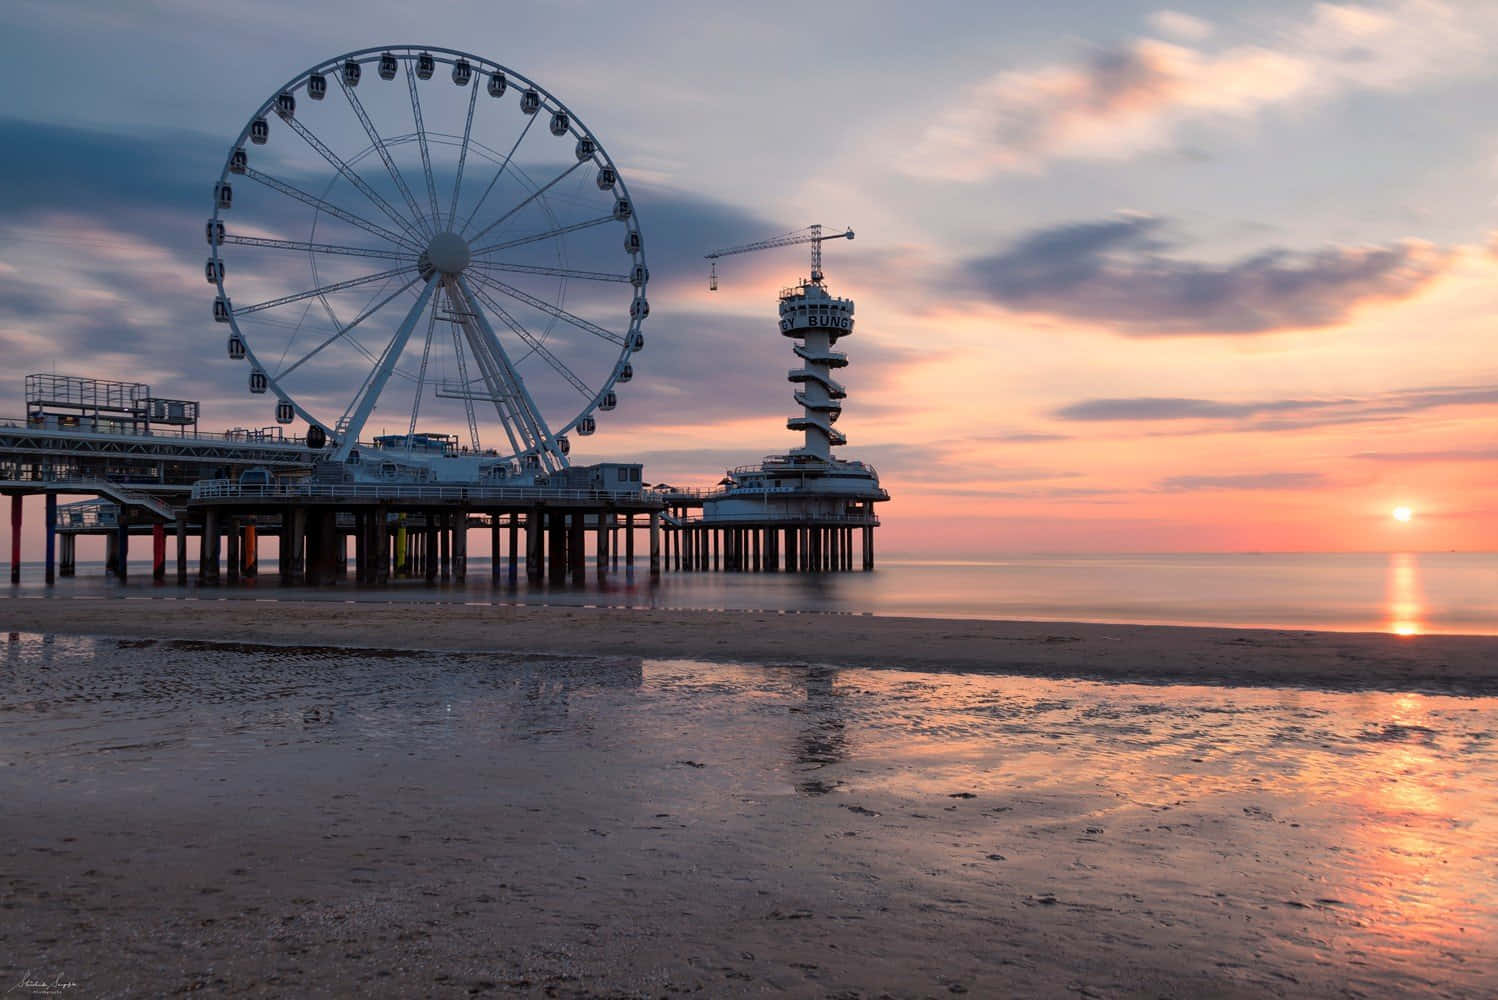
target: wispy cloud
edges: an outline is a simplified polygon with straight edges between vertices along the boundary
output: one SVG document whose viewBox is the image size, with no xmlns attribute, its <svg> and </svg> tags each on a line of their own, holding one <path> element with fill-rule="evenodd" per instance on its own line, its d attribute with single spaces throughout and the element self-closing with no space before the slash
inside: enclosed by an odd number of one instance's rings
<svg viewBox="0 0 1498 1000">
<path fill-rule="evenodd" d="M 1422 241 L 1408 240 L 1382 247 L 1331 246 L 1306 253 L 1274 248 L 1219 265 L 1166 256 L 1168 224 L 1158 217 L 1129 213 L 1106 219 L 1065 224 L 1029 232 L 998 253 L 968 261 L 959 279 L 975 293 L 1009 308 L 1086 320 L 1135 336 L 1242 334 L 1323 327 L 1342 322 L 1360 305 L 1410 297 L 1446 268 L 1451 255 Z"/>
<path fill-rule="evenodd" d="M 1004 443 L 1043 443 L 1069 440 L 1071 436 L 1057 433 L 1029 432 L 1014 432 L 974 438 L 974 440 L 981 441 Z"/>
<path fill-rule="evenodd" d="M 1177 493 L 1217 491 L 1275 491 L 1316 489 L 1326 485 L 1326 478 L 1318 473 L 1288 472 L 1218 475 L 1178 475 L 1162 479 L 1155 488 L 1160 492 Z"/>
<path fill-rule="evenodd" d="M 1279 105 L 1303 106 L 1350 91 L 1402 89 L 1429 78 L 1446 78 L 1480 69 L 1484 47 L 1476 12 L 1433 0 L 1395 0 L 1374 5 L 1316 3 L 1307 19 L 1274 26 L 1249 43 L 1206 47 L 1210 26 L 1198 19 L 1170 13 L 1155 16 L 1155 27 L 1178 41 L 1141 38 L 1093 51 L 1077 61 L 999 72 L 974 86 L 932 125 L 902 165 L 912 174 L 973 182 L 1003 171 L 1036 169 L 1052 158 L 1117 159 L 1170 144 L 1181 126 L 1212 117 L 1245 118 Z"/>
<path fill-rule="evenodd" d="M 1371 461 L 1400 464 L 1413 463 L 1470 462 L 1489 462 L 1498 461 L 1498 447 L 1487 448 L 1392 452 L 1362 452 L 1354 454 L 1353 458 Z"/>
<path fill-rule="evenodd" d="M 1337 407 L 1354 401 L 1329 401 L 1292 399 L 1242 402 L 1224 402 L 1204 399 L 1177 397 L 1124 397 L 1091 399 L 1063 406 L 1052 413 L 1057 419 L 1079 421 L 1144 421 L 1246 418 L 1270 413 L 1299 412 Z"/>
<path fill-rule="evenodd" d="M 1387 420 L 1437 408 L 1498 403 L 1498 387 L 1430 387 L 1370 396 L 1321 399 L 1284 399 L 1225 401 L 1180 397 L 1124 397 L 1087 399 L 1055 409 L 1051 415 L 1060 420 L 1087 422 L 1172 422 L 1205 421 L 1235 422 L 1244 429 L 1271 431 L 1294 430 L 1315 426 Z"/>
</svg>

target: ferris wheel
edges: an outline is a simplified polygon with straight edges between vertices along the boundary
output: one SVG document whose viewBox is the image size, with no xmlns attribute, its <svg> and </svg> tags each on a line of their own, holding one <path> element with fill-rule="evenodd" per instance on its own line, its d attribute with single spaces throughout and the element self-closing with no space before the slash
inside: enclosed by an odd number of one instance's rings
<svg viewBox="0 0 1498 1000">
<path fill-rule="evenodd" d="M 227 354 L 248 363 L 248 390 L 273 398 L 276 422 L 306 421 L 308 442 L 345 461 L 363 438 L 389 448 L 456 450 L 500 457 L 522 468 L 550 471 L 566 466 L 571 434 L 594 434 L 599 414 L 617 406 L 617 387 L 633 378 L 632 355 L 642 349 L 648 275 L 639 224 L 624 182 L 596 136 L 553 94 L 511 69 L 467 53 L 435 47 L 393 46 L 361 50 L 327 60 L 289 80 L 255 111 L 236 139 L 214 189 L 205 278 L 217 288 L 213 317 L 228 326 Z"/>
</svg>

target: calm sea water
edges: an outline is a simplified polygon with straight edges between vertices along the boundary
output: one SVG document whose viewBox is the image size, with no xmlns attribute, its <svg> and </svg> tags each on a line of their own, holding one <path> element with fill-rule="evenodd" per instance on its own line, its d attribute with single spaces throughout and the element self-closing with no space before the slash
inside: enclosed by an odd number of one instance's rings
<svg viewBox="0 0 1498 1000">
<path fill-rule="evenodd" d="M 666 573 L 653 585 L 641 560 L 631 574 L 622 568 L 600 583 L 591 569 L 585 586 L 528 586 L 491 583 L 488 559 L 472 559 L 466 586 L 398 582 L 382 589 L 360 589 L 348 584 L 318 589 L 277 587 L 272 576 L 240 587 L 153 585 L 146 564 L 132 565 L 133 576 L 125 588 L 104 577 L 100 564 L 79 563 L 79 575 L 50 590 L 41 585 L 41 565 L 25 565 L 20 587 L 0 586 L 0 598 L 54 596 L 61 598 L 270 599 L 552 604 L 683 609 L 720 609 L 869 614 L 939 618 L 1014 619 L 1437 633 L 1498 634 L 1498 554 L 1212 554 L 1023 556 L 982 562 L 884 560 L 873 573 L 826 574 Z"/>
</svg>

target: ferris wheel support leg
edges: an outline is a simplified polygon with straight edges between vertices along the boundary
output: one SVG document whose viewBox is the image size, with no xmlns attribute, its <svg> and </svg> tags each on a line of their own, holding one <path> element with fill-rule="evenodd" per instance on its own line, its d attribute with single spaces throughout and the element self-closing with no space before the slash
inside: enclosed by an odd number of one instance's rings
<svg viewBox="0 0 1498 1000">
<path fill-rule="evenodd" d="M 335 461 L 342 462 L 347 460 L 350 452 L 357 444 L 362 429 L 392 373 L 410 337 L 416 323 L 426 308 L 437 286 L 435 275 L 425 285 L 415 304 L 408 313 L 389 345 L 348 422 L 346 430 L 333 456 Z"/>
<path fill-rule="evenodd" d="M 467 307 L 470 323 L 466 319 L 463 325 L 466 330 L 472 327 L 472 345 L 481 365 L 486 361 L 493 364 L 495 376 L 503 381 L 507 394 L 515 397 L 512 406 L 517 425 L 514 429 L 526 439 L 527 447 L 535 449 L 548 470 L 568 467 L 568 459 L 558 449 L 554 436 L 495 333 L 476 296 L 465 280 L 460 277 L 453 281 Z"/>
</svg>

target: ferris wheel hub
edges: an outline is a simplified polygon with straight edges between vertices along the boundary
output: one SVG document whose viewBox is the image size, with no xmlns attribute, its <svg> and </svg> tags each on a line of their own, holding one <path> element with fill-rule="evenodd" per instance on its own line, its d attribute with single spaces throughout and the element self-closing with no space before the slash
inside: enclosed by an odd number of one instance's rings
<svg viewBox="0 0 1498 1000">
<path fill-rule="evenodd" d="M 456 233 L 447 230 L 434 236 L 428 245 L 424 255 L 433 270 L 446 275 L 456 275 L 462 272 L 471 261 L 471 252 L 468 243 Z"/>
</svg>

